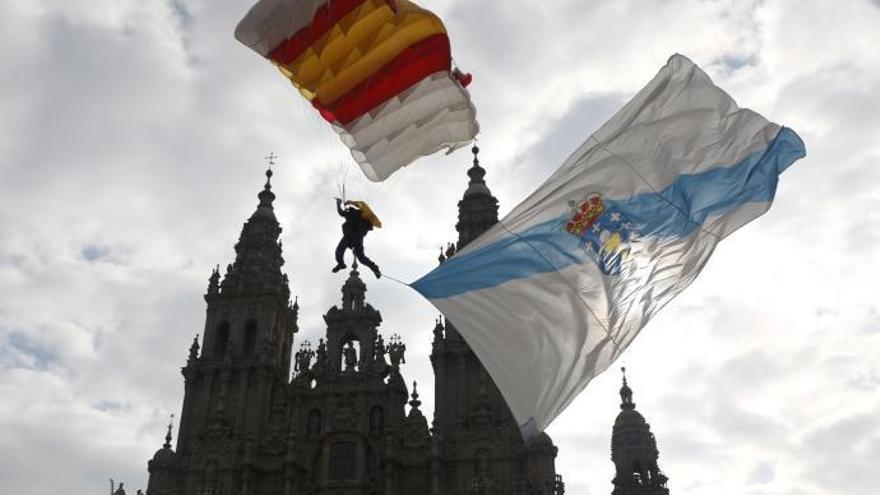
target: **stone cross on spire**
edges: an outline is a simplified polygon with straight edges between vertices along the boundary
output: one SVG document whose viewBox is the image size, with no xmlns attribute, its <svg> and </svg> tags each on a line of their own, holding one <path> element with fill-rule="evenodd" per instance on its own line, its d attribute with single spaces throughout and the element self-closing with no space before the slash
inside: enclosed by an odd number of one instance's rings
<svg viewBox="0 0 880 495">
<path fill-rule="evenodd" d="M 275 165 L 275 159 L 279 158 L 280 157 L 273 152 L 270 152 L 269 156 L 263 157 L 267 160 L 268 168 L 271 170 L 272 165 Z"/>
</svg>

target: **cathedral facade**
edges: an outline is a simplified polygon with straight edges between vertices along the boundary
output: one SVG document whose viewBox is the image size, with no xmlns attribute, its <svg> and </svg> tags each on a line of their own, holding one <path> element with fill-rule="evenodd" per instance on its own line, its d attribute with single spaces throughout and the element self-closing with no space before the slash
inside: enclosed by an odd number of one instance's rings
<svg viewBox="0 0 880 495">
<path fill-rule="evenodd" d="M 183 371 L 184 395 L 176 446 L 172 449 L 170 429 L 164 445 L 149 462 L 148 495 L 564 495 L 564 486 L 554 467 L 557 448 L 545 433 L 526 444 L 495 383 L 451 322 L 439 319 L 434 323 L 431 359 L 434 372 L 435 409 L 431 425 L 421 410 L 417 386 L 403 378 L 406 347 L 399 335 L 381 335 L 381 313 L 366 301 L 367 288 L 355 264 L 343 286 L 341 301 L 325 313 L 326 335 L 314 345 L 303 341 L 293 353 L 299 308 L 291 299 L 279 238 L 281 229 L 274 212 L 270 171 L 256 210 L 245 223 L 235 247 L 236 258 L 221 277 L 219 268 L 212 272 L 205 297 L 207 308 L 203 339 L 194 339 Z M 459 204 L 458 241 L 440 254 L 440 263 L 498 221 L 498 203 L 486 185 L 476 146 L 467 188 Z"/>
</svg>

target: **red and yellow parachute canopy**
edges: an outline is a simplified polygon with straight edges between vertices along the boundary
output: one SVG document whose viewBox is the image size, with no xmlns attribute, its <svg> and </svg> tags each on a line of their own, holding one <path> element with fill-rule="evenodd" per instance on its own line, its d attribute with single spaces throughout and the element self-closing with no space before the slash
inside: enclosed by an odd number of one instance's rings
<svg viewBox="0 0 880 495">
<path fill-rule="evenodd" d="M 471 77 L 451 68 L 450 44 L 443 24 L 437 16 L 407 0 L 259 0 L 239 24 L 235 33 L 237 39 L 277 65 L 279 69 L 334 128 L 370 180 L 381 181 L 418 158 L 446 148 L 449 152 L 470 142 L 478 132 L 475 109 L 465 88 Z"/>
</svg>

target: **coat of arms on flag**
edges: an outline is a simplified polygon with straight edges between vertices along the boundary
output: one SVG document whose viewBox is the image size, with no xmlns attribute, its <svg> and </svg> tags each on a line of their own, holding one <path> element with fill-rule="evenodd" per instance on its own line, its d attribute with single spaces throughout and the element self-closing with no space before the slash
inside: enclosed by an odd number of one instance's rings
<svg viewBox="0 0 880 495">
<path fill-rule="evenodd" d="M 608 208 L 599 193 L 591 193 L 579 202 L 570 201 L 571 213 L 568 221 L 565 226 L 566 231 L 579 237 L 584 243 L 583 247 L 593 255 L 601 271 L 607 275 L 616 275 L 620 273 L 623 263 L 629 261 L 631 249 L 631 242 L 638 238 L 638 233 L 633 230 L 634 225 L 626 219 L 623 213 L 615 208 Z"/>
</svg>

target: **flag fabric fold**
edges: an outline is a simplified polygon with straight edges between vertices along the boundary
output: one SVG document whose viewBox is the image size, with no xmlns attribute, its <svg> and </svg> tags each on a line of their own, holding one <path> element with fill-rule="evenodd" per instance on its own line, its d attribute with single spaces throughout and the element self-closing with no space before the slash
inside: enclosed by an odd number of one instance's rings
<svg viewBox="0 0 880 495">
<path fill-rule="evenodd" d="M 544 429 L 593 378 L 613 362 L 659 309 L 695 280 L 720 239 L 767 211 L 773 199 L 779 174 L 806 152 L 798 135 L 749 110 L 742 109 L 699 68 L 684 56 L 674 55 L 649 84 L 584 143 L 540 187 L 496 225 L 412 286 L 441 310 L 465 338 L 497 384 L 526 437 Z"/>
</svg>

